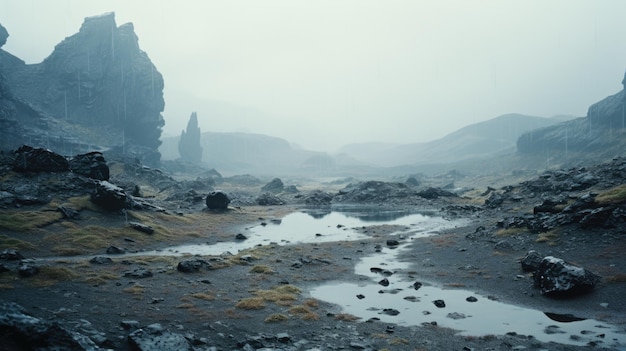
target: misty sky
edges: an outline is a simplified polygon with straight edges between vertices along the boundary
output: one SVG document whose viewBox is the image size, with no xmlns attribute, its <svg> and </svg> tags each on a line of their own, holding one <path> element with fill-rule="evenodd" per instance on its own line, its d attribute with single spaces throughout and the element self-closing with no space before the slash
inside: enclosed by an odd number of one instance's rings
<svg viewBox="0 0 626 351">
<path fill-rule="evenodd" d="M 542 116 L 562 114 L 584 116 L 590 104 L 619 91 L 626 66 L 626 1 L 618 0 L 422 1 L 314 0 L 227 1 L 53 0 L 0 0 L 0 21 L 11 35 L 3 49 L 30 63 L 41 62 L 62 39 L 77 32 L 85 17 L 115 11 L 118 26 L 132 21 L 141 46 L 165 78 L 164 134 L 179 135 L 192 112 L 197 111 L 202 131 L 241 131 L 262 133 L 282 137 L 310 149 L 331 151 L 343 144 L 368 141 L 407 143 L 433 140 L 464 126 L 511 112 Z M 203 112 L 201 106 L 190 106 L 195 97 L 240 106 L 242 114 L 225 118 Z"/>
</svg>

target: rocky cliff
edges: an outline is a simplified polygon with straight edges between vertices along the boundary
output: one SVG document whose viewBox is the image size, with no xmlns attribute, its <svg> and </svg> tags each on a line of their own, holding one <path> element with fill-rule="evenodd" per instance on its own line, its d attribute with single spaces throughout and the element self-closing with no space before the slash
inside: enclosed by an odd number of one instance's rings
<svg viewBox="0 0 626 351">
<path fill-rule="evenodd" d="M 587 116 L 544 128 L 531 131 L 520 136 L 517 142 L 517 149 L 520 154 L 536 154 L 561 155 L 576 154 L 584 158 L 584 154 L 603 155 L 609 157 L 623 154 L 626 132 L 626 94 L 624 90 L 607 97 L 589 107 Z M 626 74 L 622 83 L 626 88 Z"/>
<path fill-rule="evenodd" d="M 145 52 L 141 50 L 132 23 L 116 26 L 114 13 L 108 13 L 104 15 L 86 18 L 78 33 L 64 39 L 42 63 L 28 64 L 7 52 L 0 49 L 0 121 L 2 140 L 0 147 L 4 149 L 14 148 L 23 143 L 57 149 L 60 153 L 71 154 L 96 148 L 116 150 L 140 159 L 147 165 L 157 164 L 161 158 L 158 149 L 160 143 L 161 129 L 164 123 L 161 113 L 164 108 L 163 90 L 164 84 L 163 79 Z M 5 43 L 8 33 L 0 28 L 0 43 Z"/>
</svg>

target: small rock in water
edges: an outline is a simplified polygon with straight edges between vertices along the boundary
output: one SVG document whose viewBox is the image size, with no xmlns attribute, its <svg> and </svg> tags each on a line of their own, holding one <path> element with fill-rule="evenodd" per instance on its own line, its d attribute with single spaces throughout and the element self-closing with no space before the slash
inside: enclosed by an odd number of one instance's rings
<svg viewBox="0 0 626 351">
<path fill-rule="evenodd" d="M 386 241 L 387 246 L 392 247 L 398 246 L 399 245 L 399 241 L 391 239 L 390 239 Z"/>
<path fill-rule="evenodd" d="M 433 303 L 436 307 L 440 308 L 444 308 L 446 305 L 444 300 L 438 299 L 439 300 L 434 300 Z"/>
<path fill-rule="evenodd" d="M 453 313 L 449 313 L 447 314 L 447 318 L 450 318 L 455 320 L 462 319 L 466 318 L 466 315 L 462 313 L 454 312 Z"/>
<path fill-rule="evenodd" d="M 383 286 L 389 286 L 390 283 L 389 282 L 387 278 L 385 278 L 381 280 L 377 283 Z"/>
<path fill-rule="evenodd" d="M 240 233 L 238 233 L 235 238 L 237 239 L 235 240 L 246 240 L 247 238 L 244 234 Z"/>
<path fill-rule="evenodd" d="M 363 299 L 366 297 L 362 294 L 359 294 L 355 296 L 359 299 Z"/>
<path fill-rule="evenodd" d="M 423 284 L 421 282 L 417 282 L 417 281 L 413 283 L 413 287 L 416 291 L 417 290 L 421 288 Z"/>
<path fill-rule="evenodd" d="M 380 313 L 388 315 L 393 316 L 399 315 L 401 313 L 398 310 L 390 308 L 386 308 Z"/>
<path fill-rule="evenodd" d="M 106 253 L 109 254 L 124 254 L 126 251 L 123 249 L 116 246 L 110 246 L 106 249 Z"/>
<path fill-rule="evenodd" d="M 470 296 L 466 298 L 466 301 L 469 302 L 477 302 L 478 300 L 477 298 L 473 296 Z"/>
</svg>

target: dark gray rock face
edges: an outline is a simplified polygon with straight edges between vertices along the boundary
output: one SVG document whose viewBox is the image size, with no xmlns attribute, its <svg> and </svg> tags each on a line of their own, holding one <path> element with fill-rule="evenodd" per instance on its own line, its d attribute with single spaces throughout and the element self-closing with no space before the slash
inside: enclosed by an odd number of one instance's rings
<svg viewBox="0 0 626 351">
<path fill-rule="evenodd" d="M 618 129 L 624 129 L 624 104 L 626 100 L 626 94 L 624 90 L 607 97 L 589 107 L 587 116 L 544 128 L 534 130 L 521 135 L 517 142 L 517 149 L 520 154 L 533 154 L 550 152 L 553 154 L 557 152 L 565 153 L 578 151 L 583 152 L 600 152 L 607 151 L 612 153 L 623 150 L 621 140 L 617 141 L 611 138 L 611 133 Z"/>
<path fill-rule="evenodd" d="M 214 191 L 208 194 L 205 201 L 207 208 L 215 210 L 227 210 L 230 200 L 226 193 L 219 191 Z"/>
<path fill-rule="evenodd" d="M 16 171 L 29 172 L 64 172 L 69 170 L 69 164 L 66 158 L 49 150 L 41 148 L 34 148 L 27 145 L 23 145 L 14 152 L 14 158 L 13 167 Z"/>
<path fill-rule="evenodd" d="M 536 287 L 540 289 L 543 294 L 548 294 L 557 296 L 562 295 L 571 295 L 589 292 L 599 282 L 600 277 L 585 269 L 567 262 L 561 259 L 549 256 L 543 258 L 534 274 L 534 283 Z"/>
<path fill-rule="evenodd" d="M 126 192 L 121 188 L 117 186 L 106 181 L 99 181 L 96 185 L 96 189 L 91 197 L 91 201 L 105 209 L 111 211 L 119 211 L 126 206 L 127 196 Z"/>
<path fill-rule="evenodd" d="M 16 304 L 12 303 L 4 303 L 0 305 L 0 340 L 2 340 L 2 349 L 9 350 L 57 350 L 61 351 L 80 350 L 96 350 L 100 349 L 92 340 L 85 336 L 76 332 L 69 330 L 58 324 L 50 322 L 28 315 L 23 308 Z"/>
<path fill-rule="evenodd" d="M 109 181 L 109 168 L 101 152 L 89 152 L 91 153 L 76 155 L 69 160 L 69 168 L 72 172 L 86 176 L 95 179 Z"/>
<path fill-rule="evenodd" d="M 196 112 L 192 112 L 186 128 L 187 129 L 182 131 L 179 141 L 178 146 L 179 153 L 182 159 L 189 162 L 199 164 L 202 159 L 202 152 L 203 150 L 200 143 L 201 135 L 201 131 L 198 125 L 198 121 Z"/>
<path fill-rule="evenodd" d="M 189 260 L 184 260 L 179 262 L 177 266 L 177 271 L 185 273 L 192 273 L 200 271 L 200 269 L 205 268 L 209 269 L 213 266 L 208 261 L 201 259 L 193 259 Z"/>
<path fill-rule="evenodd" d="M 15 142 L 25 143 L 24 138 L 35 137 L 29 143 L 54 149 L 66 154 L 89 151 L 95 145 L 106 147 L 122 146 L 124 150 L 136 146 L 145 148 L 139 159 L 146 165 L 156 166 L 161 158 L 157 150 L 160 143 L 161 128 L 165 124 L 160 112 L 164 110 L 163 79 L 145 52 L 141 50 L 132 24 L 128 23 L 117 27 L 113 12 L 99 16 L 86 18 L 78 33 L 64 39 L 42 63 L 29 65 L 0 49 L 0 71 L 4 77 L 0 97 L 0 126 L 9 128 L 0 128 L 4 148 L 16 148 Z"/>
<path fill-rule="evenodd" d="M 418 195 L 411 187 L 404 183 L 400 183 L 376 181 L 368 181 L 356 184 L 350 184 L 333 197 L 333 202 L 340 203 L 382 203 L 389 202 L 392 200 L 414 197 Z"/>
</svg>

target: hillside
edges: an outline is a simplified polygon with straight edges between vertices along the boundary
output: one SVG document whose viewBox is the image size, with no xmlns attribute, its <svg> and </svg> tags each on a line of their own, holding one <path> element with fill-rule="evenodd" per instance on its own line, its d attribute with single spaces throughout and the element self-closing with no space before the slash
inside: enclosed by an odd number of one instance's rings
<svg viewBox="0 0 626 351">
<path fill-rule="evenodd" d="M 569 117 L 547 118 L 517 114 L 507 114 L 489 120 L 464 127 L 441 138 L 430 142 L 398 145 L 384 144 L 354 144 L 343 147 L 340 152 L 361 161 L 381 166 L 388 167 L 407 165 L 417 165 L 453 163 L 473 159 L 482 159 L 504 154 L 512 154 L 515 150 L 515 144 L 520 135 L 528 131 L 552 125 Z"/>
</svg>

